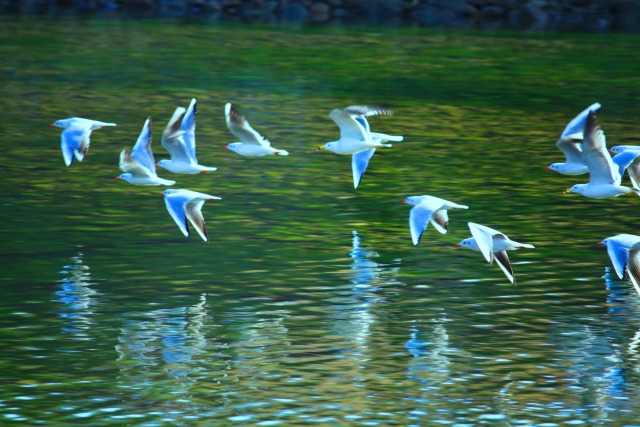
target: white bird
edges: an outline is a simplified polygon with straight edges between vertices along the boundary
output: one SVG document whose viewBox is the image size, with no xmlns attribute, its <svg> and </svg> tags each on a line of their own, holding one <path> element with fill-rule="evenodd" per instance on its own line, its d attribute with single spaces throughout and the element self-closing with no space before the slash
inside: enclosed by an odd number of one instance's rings
<svg viewBox="0 0 640 427">
<path fill-rule="evenodd" d="M 254 130 L 246 119 L 232 103 L 225 104 L 225 113 L 226 123 L 229 131 L 241 141 L 228 144 L 224 148 L 243 156 L 254 156 L 275 155 L 286 156 L 290 154 L 287 151 L 274 148 L 267 139 Z"/>
<path fill-rule="evenodd" d="M 573 192 L 591 198 L 601 199 L 615 197 L 630 192 L 640 193 L 638 189 L 620 185 L 622 176 L 621 167 L 613 161 L 607 150 L 605 136 L 597 120 L 597 116 L 593 111 L 589 111 L 583 132 L 584 136 L 582 146 L 583 154 L 583 158 L 589 169 L 589 183 L 585 184 L 577 184 L 570 188 L 567 192 Z"/>
<path fill-rule="evenodd" d="M 481 252 L 488 262 L 492 263 L 494 258 L 511 283 L 515 283 L 515 277 L 506 251 L 527 248 L 531 249 L 535 247 L 530 244 L 519 243 L 510 239 L 501 232 L 486 226 L 475 223 L 469 222 L 468 225 L 473 237 L 465 239 L 453 247 L 464 247 L 476 251 Z"/>
<path fill-rule="evenodd" d="M 219 200 L 222 198 L 203 193 L 182 189 L 168 189 L 163 192 L 166 206 L 168 211 L 182 232 L 186 237 L 190 236 L 189 228 L 187 218 L 204 241 L 208 241 L 208 237 L 204 219 L 202 215 L 201 209 L 206 200 Z"/>
<path fill-rule="evenodd" d="M 197 103 L 196 98 L 193 98 L 187 110 L 182 107 L 178 107 L 169 121 L 162 135 L 161 145 L 171 154 L 171 160 L 165 159 L 159 161 L 156 166 L 162 167 L 173 173 L 182 174 L 193 174 L 204 173 L 217 170 L 217 168 L 199 165 L 196 156 L 196 140 L 195 136 L 196 120 L 196 109 Z"/>
<path fill-rule="evenodd" d="M 127 149 L 123 149 L 120 155 L 119 167 L 124 172 L 115 178 L 121 179 L 135 185 L 147 185 L 151 186 L 164 185 L 170 186 L 175 184 L 175 181 L 163 179 L 157 176 L 153 154 L 151 148 L 151 120 L 149 117 L 145 122 L 137 141 L 131 151 Z"/>
<path fill-rule="evenodd" d="M 619 278 L 623 279 L 626 273 L 631 280 L 634 287 L 640 296 L 640 236 L 625 234 L 619 234 L 605 239 L 599 243 L 605 245 L 609 256 L 616 272 Z"/>
<path fill-rule="evenodd" d="M 421 196 L 410 196 L 403 200 L 402 203 L 413 205 L 410 211 L 409 222 L 409 226 L 412 240 L 414 245 L 418 245 L 425 230 L 430 222 L 442 235 L 448 233 L 448 215 L 447 210 L 452 209 L 468 209 L 467 205 L 460 205 L 437 197 L 426 195 Z"/>
<path fill-rule="evenodd" d="M 73 161 L 74 157 L 79 161 L 83 160 L 90 146 L 90 135 L 93 130 L 106 126 L 116 126 L 115 123 L 102 122 L 78 117 L 58 120 L 49 125 L 66 129 L 61 134 L 61 149 L 66 166 L 70 166 Z"/>
<path fill-rule="evenodd" d="M 401 141 L 403 136 L 394 136 L 377 133 L 371 133 L 366 116 L 377 115 L 392 115 L 392 110 L 374 107 L 352 106 L 345 109 L 334 109 L 329 116 L 338 126 L 340 130 L 340 140 L 329 142 L 318 148 L 318 150 L 327 150 L 342 155 L 352 155 L 352 171 L 354 188 L 357 188 L 367 168 L 369 161 L 375 152 L 376 148 L 385 147 L 392 147 L 385 141 Z"/>
<path fill-rule="evenodd" d="M 583 131 L 587 117 L 590 111 L 597 113 L 601 109 L 601 104 L 596 102 L 584 110 L 570 121 L 565 127 L 560 137 L 556 143 L 556 147 L 562 151 L 565 156 L 565 162 L 559 163 L 553 163 L 545 168 L 567 175 L 580 175 L 588 172 L 588 167 L 583 159 L 581 144 L 583 139 Z"/>
</svg>

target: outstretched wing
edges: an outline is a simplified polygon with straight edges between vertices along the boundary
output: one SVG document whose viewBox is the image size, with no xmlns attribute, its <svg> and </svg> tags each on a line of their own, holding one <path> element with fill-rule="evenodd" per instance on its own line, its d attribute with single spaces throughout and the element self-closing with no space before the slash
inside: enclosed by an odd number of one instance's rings
<svg viewBox="0 0 640 427">
<path fill-rule="evenodd" d="M 490 228 L 473 222 L 469 222 L 468 225 L 472 235 L 474 238 L 481 252 L 485 258 L 488 262 L 492 263 L 494 258 L 493 245 L 493 236 L 497 231 Z"/>
<path fill-rule="evenodd" d="M 185 209 L 188 199 L 178 194 L 176 195 L 165 195 L 165 201 L 166 207 L 171 216 L 174 220 L 184 235 L 188 237 L 190 234 L 187 221 L 187 217 Z"/>
<path fill-rule="evenodd" d="M 184 133 L 183 137 L 184 139 L 184 146 L 188 155 L 193 161 L 197 163 L 196 152 L 196 145 L 195 130 L 196 128 L 197 102 L 196 98 L 193 98 L 182 120 L 181 129 Z"/>
<path fill-rule="evenodd" d="M 340 130 L 340 139 L 349 139 L 363 141 L 371 138 L 365 126 L 354 118 L 354 116 L 341 109 L 333 109 L 329 115 L 332 120 L 337 124 Z"/>
<path fill-rule="evenodd" d="M 607 150 L 605 136 L 598 122 L 595 112 L 589 112 L 584 129 L 584 138 L 582 146 L 584 163 L 589 167 L 590 183 L 595 184 L 619 184 L 621 179 L 618 169 L 614 164 Z"/>
<path fill-rule="evenodd" d="M 252 128 L 246 119 L 232 103 L 227 103 L 225 106 L 225 115 L 227 126 L 231 133 L 240 139 L 240 141 L 246 144 L 258 144 L 266 147 L 270 147 L 269 141 Z"/>
<path fill-rule="evenodd" d="M 182 107 L 177 107 L 164 130 L 162 135 L 161 144 L 171 155 L 172 160 L 180 162 L 190 163 L 191 159 L 184 140 L 185 133 L 182 129 L 182 124 L 185 117 L 185 109 Z"/>
<path fill-rule="evenodd" d="M 369 161 L 375 152 L 376 148 L 372 148 L 367 150 L 352 154 L 352 171 L 354 186 L 356 190 L 367 168 Z"/>
<path fill-rule="evenodd" d="M 141 132 L 131 152 L 131 157 L 137 161 L 141 165 L 146 168 L 154 175 L 156 175 L 155 163 L 151 147 L 151 118 L 148 118 L 144 124 Z"/>
<path fill-rule="evenodd" d="M 512 284 L 515 284 L 515 279 L 511 265 L 506 251 L 499 251 L 494 253 L 494 258 L 501 269 L 505 274 Z"/>
<path fill-rule="evenodd" d="M 590 112 L 598 113 L 601 107 L 600 103 L 596 102 L 580 113 L 567 124 L 564 129 L 561 135 L 560 139 L 565 138 L 572 134 L 578 133 L 583 131 L 587 117 Z"/>
</svg>

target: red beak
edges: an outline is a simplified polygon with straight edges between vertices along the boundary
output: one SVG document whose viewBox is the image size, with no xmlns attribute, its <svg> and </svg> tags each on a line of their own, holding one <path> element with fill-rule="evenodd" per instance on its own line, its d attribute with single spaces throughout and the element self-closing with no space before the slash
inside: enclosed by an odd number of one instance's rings
<svg viewBox="0 0 640 427">
<path fill-rule="evenodd" d="M 456 244 L 452 247 L 457 248 L 461 246 L 462 245 L 458 244 Z"/>
</svg>

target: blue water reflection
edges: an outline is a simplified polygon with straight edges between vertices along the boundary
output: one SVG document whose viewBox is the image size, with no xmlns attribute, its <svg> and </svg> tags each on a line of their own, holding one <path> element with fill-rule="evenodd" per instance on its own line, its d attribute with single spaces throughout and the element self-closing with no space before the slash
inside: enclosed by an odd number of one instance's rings
<svg viewBox="0 0 640 427">
<path fill-rule="evenodd" d="M 91 280 L 91 275 L 89 266 L 85 265 L 83 254 L 81 252 L 71 258 L 72 264 L 66 265 L 61 273 L 67 276 L 61 280 L 60 289 L 55 292 L 57 302 L 64 304 L 60 311 L 59 316 L 65 320 L 64 325 L 62 329 L 63 333 L 72 334 L 76 336 L 85 335 L 91 327 L 93 323 L 93 318 L 98 301 L 99 293 L 91 287 L 95 284 Z"/>
</svg>

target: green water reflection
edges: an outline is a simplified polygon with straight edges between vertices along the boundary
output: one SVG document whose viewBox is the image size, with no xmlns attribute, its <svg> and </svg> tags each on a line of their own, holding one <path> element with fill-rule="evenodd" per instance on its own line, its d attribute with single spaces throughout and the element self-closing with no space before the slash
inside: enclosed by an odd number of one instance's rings
<svg viewBox="0 0 640 427">
<path fill-rule="evenodd" d="M 333 425 L 637 425 L 640 396 L 640 300 L 629 284 L 608 274 L 609 259 L 596 242 L 615 233 L 638 233 L 638 198 L 595 201 L 561 192 L 584 177 L 564 177 L 543 169 L 560 158 L 554 142 L 569 118 L 596 100 L 603 104 L 601 122 L 611 145 L 637 143 L 640 90 L 639 37 L 623 35 L 473 33 L 400 29 L 246 27 L 173 21 L 5 20 L 0 25 L 2 164 L 2 261 L 0 423 L 63 425 Z M 159 135 L 176 106 L 186 106 L 192 97 L 198 97 L 198 150 L 200 162 L 220 169 L 204 176 L 168 176 L 182 187 L 223 197 L 203 207 L 211 242 L 183 237 L 164 208 L 159 189 L 135 187 L 115 180 L 119 150 L 132 145 L 145 118 L 152 116 L 156 159 L 166 158 Z M 404 135 L 405 141 L 375 154 L 357 192 L 353 191 L 349 158 L 313 150 L 339 134 L 327 114 L 336 107 L 363 103 L 389 105 L 396 115 L 370 119 L 374 131 Z M 511 255 L 519 285 L 511 287 L 496 265 L 487 265 L 478 254 L 451 248 L 468 234 L 467 221 L 491 225 L 537 248 Z M 452 211 L 449 235 L 428 231 L 419 247 L 411 245 L 403 197 L 428 193 L 471 206 L 468 211 Z M 254 127 L 291 157 L 246 159 L 221 149 L 234 139 L 226 130 L 222 109 L 228 100 L 237 103 Z M 48 126 L 54 120 L 75 115 L 118 123 L 117 127 L 94 132 L 86 160 L 66 169 L 59 148 L 59 131 Z"/>
</svg>

